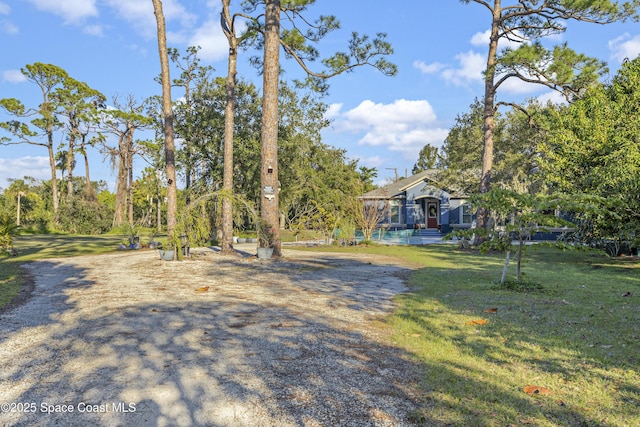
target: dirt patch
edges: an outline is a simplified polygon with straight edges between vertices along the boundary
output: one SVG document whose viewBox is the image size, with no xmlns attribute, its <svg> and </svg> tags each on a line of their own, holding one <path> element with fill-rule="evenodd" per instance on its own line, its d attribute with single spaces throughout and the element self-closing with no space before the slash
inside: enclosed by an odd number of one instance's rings
<svg viewBox="0 0 640 427">
<path fill-rule="evenodd" d="M 0 308 L 0 315 L 4 313 L 12 310 L 22 305 L 28 301 L 31 296 L 34 289 L 34 281 L 32 276 L 29 272 L 27 268 L 23 267 L 22 276 L 22 280 L 23 282 L 20 290 L 16 296 L 10 301 L 6 304 Z"/>
<path fill-rule="evenodd" d="M 393 308 L 391 297 L 406 290 L 402 277 L 411 269 L 392 257 L 318 253 L 286 250 L 284 260 L 262 261 L 253 256 L 224 257 L 211 250 L 197 250 L 191 259 L 181 262 L 162 262 L 154 251 L 132 252 L 41 261 L 27 265 L 35 286 L 30 300 L 0 315 L 0 359 L 4 360 L 0 381 L 3 405 L 0 425 L 123 425 L 308 426 L 409 426 L 408 418 L 418 407 L 415 391 L 419 370 L 402 351 L 389 345 L 385 330 L 376 322 Z"/>
</svg>

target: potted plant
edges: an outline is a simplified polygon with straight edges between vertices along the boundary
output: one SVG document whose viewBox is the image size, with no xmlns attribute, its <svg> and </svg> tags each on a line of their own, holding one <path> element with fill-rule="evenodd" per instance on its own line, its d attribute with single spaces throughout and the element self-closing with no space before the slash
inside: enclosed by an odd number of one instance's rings
<svg viewBox="0 0 640 427">
<path fill-rule="evenodd" d="M 261 259 L 270 259 L 273 255 L 274 248 L 275 244 L 274 227 L 271 225 L 261 220 L 257 228 L 258 240 L 257 256 Z"/>
<path fill-rule="evenodd" d="M 161 246 L 157 249 L 159 250 L 160 259 L 162 260 L 169 261 L 173 261 L 175 256 L 175 251 L 174 249 L 170 249 L 164 250 Z"/>
<path fill-rule="evenodd" d="M 140 238 L 138 230 L 135 224 L 129 223 L 123 225 L 123 231 L 126 237 L 123 241 L 123 246 L 127 249 L 140 249 Z"/>
</svg>

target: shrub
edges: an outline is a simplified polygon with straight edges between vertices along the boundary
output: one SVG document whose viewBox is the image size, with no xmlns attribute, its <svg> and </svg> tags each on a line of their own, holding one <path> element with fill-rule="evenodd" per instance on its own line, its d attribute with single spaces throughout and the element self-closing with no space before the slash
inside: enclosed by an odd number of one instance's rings
<svg viewBox="0 0 640 427">
<path fill-rule="evenodd" d="M 59 216 L 59 227 L 63 230 L 67 232 L 79 234 L 101 234 L 109 231 L 112 225 L 113 217 L 113 211 L 107 207 L 94 201 L 89 201 L 82 199 L 75 199 L 70 203 L 65 204 L 60 207 Z"/>
<path fill-rule="evenodd" d="M 2 214 L 4 215 L 0 215 L 0 249 L 4 252 L 13 253 L 13 238 L 19 234 L 20 227 L 16 224 L 14 218 L 7 214 Z"/>
</svg>

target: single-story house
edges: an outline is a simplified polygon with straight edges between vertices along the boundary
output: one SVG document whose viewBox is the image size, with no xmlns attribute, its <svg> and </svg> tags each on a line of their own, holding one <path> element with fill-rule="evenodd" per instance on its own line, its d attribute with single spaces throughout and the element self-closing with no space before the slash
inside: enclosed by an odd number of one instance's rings
<svg viewBox="0 0 640 427">
<path fill-rule="evenodd" d="M 467 197 L 446 190 L 440 187 L 436 180 L 438 170 L 430 169 L 409 177 L 403 178 L 360 196 L 367 203 L 384 203 L 388 213 L 385 221 L 380 225 L 394 229 L 424 229 L 447 233 L 456 228 L 470 228 L 474 219 L 473 213 Z"/>
</svg>

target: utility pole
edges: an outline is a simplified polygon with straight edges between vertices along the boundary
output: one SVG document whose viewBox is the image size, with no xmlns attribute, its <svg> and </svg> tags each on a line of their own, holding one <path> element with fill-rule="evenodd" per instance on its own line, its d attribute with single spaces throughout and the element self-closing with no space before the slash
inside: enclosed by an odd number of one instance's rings
<svg viewBox="0 0 640 427">
<path fill-rule="evenodd" d="M 395 173 L 395 178 L 394 182 L 397 182 L 398 180 L 398 175 L 397 168 L 384 168 L 387 170 L 393 170 Z"/>
</svg>

